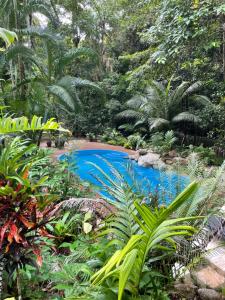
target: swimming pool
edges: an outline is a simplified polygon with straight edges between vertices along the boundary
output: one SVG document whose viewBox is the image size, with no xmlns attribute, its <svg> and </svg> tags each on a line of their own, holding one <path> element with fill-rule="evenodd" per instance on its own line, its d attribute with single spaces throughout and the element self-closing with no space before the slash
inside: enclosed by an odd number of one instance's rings
<svg viewBox="0 0 225 300">
<path fill-rule="evenodd" d="M 139 188 L 144 195 L 146 196 L 158 193 L 161 199 L 167 202 L 176 196 L 182 189 L 188 185 L 189 181 L 188 177 L 179 175 L 174 172 L 166 172 L 156 169 L 139 166 L 135 161 L 129 159 L 127 153 L 110 150 L 98 150 L 81 150 L 73 152 L 69 154 L 64 154 L 59 157 L 60 160 L 67 160 L 70 165 L 70 170 L 80 177 L 81 180 L 89 182 L 96 186 L 96 191 L 103 196 L 108 196 L 104 185 L 111 185 L 110 180 L 120 185 L 126 182 L 135 189 Z M 100 168 L 110 177 L 109 181 L 98 168 Z M 115 172 L 119 172 L 123 178 L 119 178 L 115 174 Z"/>
</svg>

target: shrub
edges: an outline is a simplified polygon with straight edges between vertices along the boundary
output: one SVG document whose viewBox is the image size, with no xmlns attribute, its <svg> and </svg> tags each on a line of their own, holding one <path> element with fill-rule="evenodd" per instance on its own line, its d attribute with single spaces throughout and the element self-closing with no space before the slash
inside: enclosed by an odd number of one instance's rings
<svg viewBox="0 0 225 300">
<path fill-rule="evenodd" d="M 173 146 L 177 139 L 175 136 L 173 131 L 171 129 L 169 132 L 168 130 L 165 134 L 160 132 L 160 133 L 158 132 L 152 135 L 151 138 L 151 146 L 158 152 L 162 154 L 167 154 L 173 147 Z"/>
<path fill-rule="evenodd" d="M 126 143 L 124 145 L 125 148 L 133 149 L 136 150 L 141 147 L 145 147 L 146 146 L 146 142 L 144 141 L 144 137 L 143 137 L 139 134 L 138 133 L 128 136 Z"/>
</svg>

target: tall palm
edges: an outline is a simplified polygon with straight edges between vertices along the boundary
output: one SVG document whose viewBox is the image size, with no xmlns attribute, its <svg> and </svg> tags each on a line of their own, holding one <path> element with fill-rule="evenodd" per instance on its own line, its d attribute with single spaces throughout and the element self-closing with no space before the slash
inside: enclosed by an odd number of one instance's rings
<svg viewBox="0 0 225 300">
<path fill-rule="evenodd" d="M 59 123 L 55 122 L 56 121 L 52 118 L 48 120 L 44 123 L 41 117 L 33 116 L 30 122 L 29 121 L 27 117 L 12 118 L 11 116 L 5 114 L 4 116 L 3 111 L 6 107 L 2 106 L 0 106 L 0 112 L 1 110 L 0 119 L 0 135 L 19 133 L 23 132 L 24 131 L 36 131 L 55 130 L 64 131 L 68 133 L 69 131 L 61 127 Z M 7 48 L 8 47 L 17 39 L 17 37 L 16 33 L 8 30 L 4 28 L 0 28 L 0 39 L 2 39 L 5 43 Z"/>
<path fill-rule="evenodd" d="M 210 100 L 205 96 L 196 94 L 202 86 L 201 82 L 197 82 L 191 85 L 187 82 L 181 83 L 177 88 L 173 90 L 171 84 L 171 79 L 166 86 L 158 82 L 154 81 L 146 89 L 143 95 L 137 95 L 126 102 L 127 109 L 117 115 L 120 118 L 124 118 L 132 120 L 135 120 L 135 125 L 145 124 L 149 125 L 150 130 L 159 129 L 171 127 L 172 123 L 181 122 L 192 122 L 194 123 L 199 122 L 199 118 L 188 110 L 190 106 L 194 104 L 199 105 L 211 105 Z"/>
<path fill-rule="evenodd" d="M 71 64 L 81 59 L 84 61 L 89 60 L 97 61 L 95 52 L 88 48 L 80 47 L 67 50 L 60 36 L 48 30 L 37 27 L 31 27 L 31 28 L 19 31 L 24 36 L 30 36 L 39 43 L 43 45 L 43 51 L 37 55 L 30 49 L 23 45 L 19 44 L 8 50 L 5 55 L 12 60 L 20 52 L 24 59 L 36 68 L 31 77 L 30 82 L 35 82 L 42 86 L 45 89 L 47 97 L 47 108 L 50 105 L 60 104 L 62 108 L 66 108 L 69 110 L 75 111 L 81 103 L 78 94 L 78 88 L 88 88 L 96 91 L 102 94 L 102 89 L 96 84 L 86 79 L 67 75 L 66 68 Z M 27 80 L 23 83 L 26 84 Z"/>
<path fill-rule="evenodd" d="M 45 0 L 25 0 L 21 6 L 21 1 L 17 0 L 0 0 L 0 12 L 2 9 L 3 20 L 2 20 L 7 28 L 8 29 L 17 31 L 18 37 L 18 45 L 14 46 L 16 49 L 14 57 L 14 61 L 10 60 L 9 59 L 10 73 L 12 85 L 14 87 L 20 84 L 19 88 L 17 89 L 17 93 L 18 94 L 14 93 L 15 99 L 17 95 L 18 96 L 23 99 L 25 98 L 26 94 L 26 89 L 24 84 L 22 84 L 26 78 L 26 70 L 29 65 L 24 58 L 28 57 L 27 56 L 27 51 L 24 46 L 22 50 L 18 51 L 25 42 L 30 49 L 32 45 L 31 39 L 29 36 L 25 39 L 20 32 L 21 29 L 28 28 L 32 27 L 33 19 L 33 13 L 40 13 L 46 16 L 54 26 L 57 22 L 57 18 L 51 5 Z"/>
</svg>

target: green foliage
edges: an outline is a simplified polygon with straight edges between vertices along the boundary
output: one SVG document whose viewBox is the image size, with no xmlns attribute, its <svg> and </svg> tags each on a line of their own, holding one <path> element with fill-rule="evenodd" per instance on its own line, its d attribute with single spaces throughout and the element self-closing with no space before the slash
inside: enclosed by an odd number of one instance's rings
<svg viewBox="0 0 225 300">
<path fill-rule="evenodd" d="M 23 131 L 36 131 L 57 130 L 67 132 L 69 133 L 69 131 L 62 128 L 59 123 L 55 122 L 54 118 L 50 119 L 46 122 L 42 123 L 42 119 L 41 117 L 33 116 L 31 121 L 29 122 L 28 118 L 26 117 L 22 117 L 14 118 L 6 116 L 4 116 L 0 118 L 0 134 L 4 134 L 19 133 Z"/>
<path fill-rule="evenodd" d="M 109 277 L 113 278 L 117 281 L 118 279 L 118 299 L 122 299 L 123 294 L 126 289 L 133 295 L 137 295 L 139 292 L 140 286 L 140 279 L 146 262 L 150 267 L 151 261 L 160 260 L 166 255 L 170 254 L 176 250 L 176 242 L 172 237 L 179 236 L 192 235 L 196 230 L 191 226 L 186 224 L 186 222 L 193 220 L 192 218 L 171 218 L 171 215 L 186 201 L 190 198 L 192 194 L 196 191 L 197 183 L 193 183 L 188 187 L 166 208 L 162 208 L 158 211 L 151 210 L 147 205 L 141 205 L 136 202 L 134 204 L 139 215 L 133 217 L 140 230 L 137 234 L 131 236 L 125 247 L 120 250 L 117 250 L 104 267 L 95 274 L 92 277 L 93 284 L 101 284 Z M 153 259 L 150 255 L 155 249 L 159 249 L 163 250 L 164 254 L 158 254 Z"/>
<path fill-rule="evenodd" d="M 137 134 L 130 135 L 127 137 L 127 141 L 124 145 L 125 149 L 126 148 L 137 150 L 140 148 L 144 148 L 146 145 L 146 141 L 145 143 L 144 136 L 143 138 L 140 134 L 136 133 Z"/>
<path fill-rule="evenodd" d="M 15 271 L 26 267 L 26 265 L 35 265 L 33 254 L 37 259 L 36 265 L 41 266 L 42 262 L 41 249 L 44 242 L 44 237 L 50 236 L 47 230 L 46 226 L 54 217 L 59 208 L 53 202 L 53 198 L 42 193 L 38 193 L 38 188 L 42 186 L 47 178 L 41 176 L 40 180 L 34 183 L 29 178 L 29 171 L 32 163 L 36 161 L 38 157 L 34 155 L 30 156 L 31 152 L 34 148 L 32 145 L 28 146 L 18 138 L 15 138 L 3 149 L 0 156 L 1 166 L 0 176 L 1 180 L 0 195 L 0 210 L 1 214 L 0 229 L 0 250 L 6 262 L 6 269 L 10 277 Z"/>
<path fill-rule="evenodd" d="M 208 148 L 204 147 L 202 145 L 200 146 L 191 148 L 191 149 L 193 152 L 198 154 L 200 159 L 207 165 L 214 165 L 217 159 L 216 155 L 213 149 L 212 148 Z"/>
<path fill-rule="evenodd" d="M 0 38 L 3 39 L 4 43 L 5 41 L 6 47 L 9 47 L 17 38 L 18 40 L 18 38 L 15 32 L 10 31 L 4 28 L 1 28 L 0 26 Z"/>
<path fill-rule="evenodd" d="M 101 137 L 101 141 L 104 142 L 114 145 L 118 145 L 123 146 L 125 145 L 127 141 L 125 137 L 123 137 L 123 136 L 120 132 L 115 129 L 109 128 L 107 128 L 104 132 L 104 133 Z"/>
<path fill-rule="evenodd" d="M 57 239 L 56 238 L 56 243 L 57 249 L 64 242 L 70 241 L 71 240 L 73 241 L 75 237 L 81 230 L 82 219 L 80 214 L 75 212 L 75 214 L 73 214 L 69 212 L 65 212 L 64 214 L 48 225 L 48 228 L 51 232 Z"/>
<path fill-rule="evenodd" d="M 150 143 L 153 148 L 158 152 L 162 154 L 167 154 L 172 148 L 177 139 L 175 136 L 173 131 L 171 129 L 169 132 L 168 130 L 165 134 L 161 132 L 154 133 L 151 137 Z"/>
<path fill-rule="evenodd" d="M 46 152 L 42 150 L 39 150 L 39 159 L 34 163 L 32 165 L 30 172 L 30 179 L 37 181 L 44 176 L 48 178 L 45 183 L 45 186 L 48 193 L 55 195 L 61 200 L 67 199 L 71 197 L 85 197 L 93 195 L 92 187 L 89 183 L 81 182 L 73 173 L 69 171 L 69 163 L 65 161 L 64 162 L 60 161 L 53 162 L 52 160 Z"/>
<path fill-rule="evenodd" d="M 174 89 L 172 89 L 172 78 L 165 87 L 161 82 L 153 81 L 150 86 L 147 87 L 143 95 L 136 95 L 125 103 L 128 109 L 118 114 L 119 118 L 127 119 L 134 123 L 136 127 L 143 124 L 148 125 L 150 130 L 161 130 L 172 126 L 173 123 L 184 122 L 198 123 L 199 119 L 192 113 L 188 110 L 188 105 L 185 112 L 182 108 L 182 102 L 185 101 L 191 105 L 191 103 L 196 103 L 204 106 L 206 105 L 210 105 L 211 103 L 207 97 L 200 95 L 196 95 L 196 93 L 201 87 L 202 85 L 199 81 L 191 85 L 187 82 L 184 82 Z"/>
</svg>

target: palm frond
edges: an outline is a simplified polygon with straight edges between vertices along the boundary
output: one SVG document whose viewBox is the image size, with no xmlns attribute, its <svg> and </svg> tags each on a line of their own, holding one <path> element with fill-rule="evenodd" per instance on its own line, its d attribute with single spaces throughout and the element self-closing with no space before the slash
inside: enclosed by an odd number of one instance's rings
<svg viewBox="0 0 225 300">
<path fill-rule="evenodd" d="M 57 45 L 62 41 L 61 37 L 57 34 L 56 34 L 45 28 L 44 29 L 40 27 L 35 26 L 31 26 L 33 27 L 18 30 L 16 31 L 22 35 L 37 37 L 38 37 L 44 41 L 47 41 L 52 44 Z"/>
<path fill-rule="evenodd" d="M 31 60 L 32 60 L 33 56 L 34 56 L 34 52 L 29 48 L 19 43 L 17 43 L 11 47 L 5 52 L 6 58 L 8 60 L 9 60 L 17 59 L 19 54 L 21 56 L 24 58 L 27 58 Z"/>
<path fill-rule="evenodd" d="M 216 204 L 217 206 L 218 204 L 219 210 L 223 204 L 223 200 L 221 199 L 220 203 L 216 203 L 218 202 L 212 200 L 215 199 L 216 195 L 215 195 L 217 190 L 219 194 L 223 188 L 223 177 L 225 174 L 225 162 L 224 162 L 217 172 L 215 176 L 207 178 L 202 180 L 200 187 L 196 194 L 188 201 L 181 206 L 177 212 L 177 216 L 190 216 L 203 214 L 205 215 L 209 214 L 209 211 L 215 208 Z M 193 165 L 192 168 L 194 168 Z"/>
<path fill-rule="evenodd" d="M 194 95 L 190 97 L 189 96 L 189 101 L 192 101 L 196 103 L 197 104 L 199 104 L 203 106 L 211 105 L 209 106 L 213 105 L 209 98 L 207 96 L 201 95 Z"/>
<path fill-rule="evenodd" d="M 189 86 L 186 90 L 183 95 L 183 98 L 187 97 L 194 94 L 198 91 L 200 90 L 203 85 L 204 84 L 200 81 L 198 81 L 194 83 Z"/>
<path fill-rule="evenodd" d="M 174 122 L 187 122 L 198 123 L 202 120 L 199 117 L 189 112 L 182 112 L 175 116 L 172 120 Z"/>
<path fill-rule="evenodd" d="M 117 114 L 116 117 L 119 119 L 137 119 L 142 118 L 142 113 L 141 113 L 138 111 L 133 110 L 129 109 L 125 110 Z"/>
<path fill-rule="evenodd" d="M 102 95 L 104 95 L 104 92 L 102 88 L 97 84 L 93 82 L 86 79 L 84 79 L 77 77 L 66 76 L 70 81 L 72 85 L 76 88 L 88 88 L 101 94 Z"/>
<path fill-rule="evenodd" d="M 175 103 L 176 104 L 180 103 L 184 97 L 184 94 L 187 89 L 189 85 L 189 83 L 184 81 L 185 82 L 183 82 L 172 92 L 171 99 L 171 104 Z"/>
<path fill-rule="evenodd" d="M 132 216 L 138 214 L 135 210 L 134 201 L 140 202 L 143 199 L 144 195 L 142 188 L 136 179 L 134 174 L 131 168 L 127 165 L 127 172 L 129 175 L 129 180 L 125 180 L 123 175 L 117 170 L 107 161 L 103 160 L 104 162 L 110 169 L 111 174 L 109 175 L 102 169 L 98 166 L 96 164 L 90 163 L 101 175 L 105 179 L 103 180 L 97 175 L 93 175 L 97 180 L 103 186 L 106 193 L 103 194 L 102 197 L 105 201 L 115 208 L 113 214 L 105 220 L 105 224 L 100 230 L 99 236 L 108 235 L 112 236 L 114 238 L 108 243 L 112 244 L 113 243 L 118 245 L 118 247 L 124 246 L 128 241 L 132 235 L 137 233 L 138 227 L 135 222 Z"/>
<path fill-rule="evenodd" d="M 126 106 L 129 108 L 134 109 L 139 109 L 142 104 L 143 104 L 145 99 L 144 100 L 144 96 L 140 95 L 136 95 L 134 96 L 129 100 L 126 102 Z"/>
<path fill-rule="evenodd" d="M 74 48 L 70 50 L 59 59 L 56 63 L 56 74 L 59 75 L 60 75 L 62 71 L 65 66 L 71 63 L 75 60 L 79 58 L 82 58 L 82 60 L 86 58 L 92 59 L 93 60 L 97 58 L 97 54 L 91 49 L 83 47 L 78 47 L 80 48 Z"/>
<path fill-rule="evenodd" d="M 48 91 L 57 97 L 68 107 L 70 107 L 70 109 L 75 110 L 75 102 L 73 97 L 66 88 L 58 84 L 53 84 L 55 85 L 48 86 Z"/>
<path fill-rule="evenodd" d="M 20 13 L 21 13 L 21 16 L 25 18 L 27 15 L 38 12 L 42 14 L 48 18 L 53 24 L 56 24 L 57 17 L 56 17 L 52 8 L 47 1 L 39 0 L 31 0 L 24 6 L 23 7 Z"/>
<path fill-rule="evenodd" d="M 160 129 L 164 127 L 168 127 L 170 123 L 168 120 L 161 118 L 150 118 L 149 120 L 150 130 L 155 130 Z"/>
</svg>

